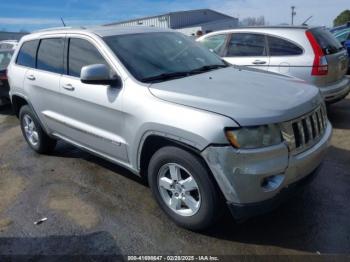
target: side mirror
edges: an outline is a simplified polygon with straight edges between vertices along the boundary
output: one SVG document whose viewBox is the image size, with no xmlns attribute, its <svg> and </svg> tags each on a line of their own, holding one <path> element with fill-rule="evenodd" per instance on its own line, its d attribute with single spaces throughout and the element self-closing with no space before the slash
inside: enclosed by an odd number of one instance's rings
<svg viewBox="0 0 350 262">
<path fill-rule="evenodd" d="M 84 66 L 81 70 L 80 78 L 82 83 L 88 84 L 103 85 L 109 85 L 112 87 L 120 87 L 121 85 L 121 80 L 119 76 L 115 76 L 111 77 L 110 74 L 110 70 L 106 65 L 102 64 L 94 64 L 92 65 Z"/>
</svg>

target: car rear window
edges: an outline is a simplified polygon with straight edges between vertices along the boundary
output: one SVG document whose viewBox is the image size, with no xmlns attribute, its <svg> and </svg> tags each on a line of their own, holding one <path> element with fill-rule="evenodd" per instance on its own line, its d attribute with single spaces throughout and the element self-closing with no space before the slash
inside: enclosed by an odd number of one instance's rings
<svg viewBox="0 0 350 262">
<path fill-rule="evenodd" d="M 28 67 L 35 68 L 36 53 L 39 42 L 39 40 L 34 40 L 30 41 L 24 42 L 18 54 L 16 62 L 19 66 L 20 65 Z"/>
<path fill-rule="evenodd" d="M 43 70 L 55 73 L 62 74 L 63 72 L 63 61 L 64 43 L 64 39 L 60 38 L 54 38 L 50 39 L 43 39 L 41 40 L 38 52 L 37 59 L 37 68 Z"/>
<path fill-rule="evenodd" d="M 316 29 L 311 29 L 310 31 L 322 49 L 325 54 L 328 55 L 337 53 L 343 49 L 343 47 L 335 37 L 335 36 L 326 29 L 324 28 L 314 28 Z"/>
<path fill-rule="evenodd" d="M 269 50 L 270 56 L 287 56 L 300 55 L 304 52 L 303 51 L 300 47 L 295 44 L 283 39 L 275 37 L 269 36 L 268 37 Z"/>
<path fill-rule="evenodd" d="M 0 51 L 0 70 L 6 69 L 11 59 L 13 52 L 14 51 Z"/>
</svg>

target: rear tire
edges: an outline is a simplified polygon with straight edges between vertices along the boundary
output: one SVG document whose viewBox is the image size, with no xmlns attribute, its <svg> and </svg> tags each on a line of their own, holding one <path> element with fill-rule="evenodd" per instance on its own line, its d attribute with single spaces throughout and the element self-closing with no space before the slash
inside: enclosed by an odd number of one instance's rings
<svg viewBox="0 0 350 262">
<path fill-rule="evenodd" d="M 206 166 L 199 157 L 178 147 L 168 146 L 160 149 L 153 155 L 150 161 L 148 169 L 148 178 L 151 189 L 156 200 L 165 213 L 177 224 L 185 228 L 192 230 L 202 230 L 212 225 L 220 217 L 222 212 L 220 196 L 215 185 L 212 180 Z"/>
<path fill-rule="evenodd" d="M 49 137 L 42 128 L 37 118 L 28 105 L 25 105 L 21 107 L 19 115 L 20 122 L 22 133 L 28 144 L 33 150 L 40 154 L 44 154 L 52 152 L 55 147 L 57 141 Z"/>
</svg>

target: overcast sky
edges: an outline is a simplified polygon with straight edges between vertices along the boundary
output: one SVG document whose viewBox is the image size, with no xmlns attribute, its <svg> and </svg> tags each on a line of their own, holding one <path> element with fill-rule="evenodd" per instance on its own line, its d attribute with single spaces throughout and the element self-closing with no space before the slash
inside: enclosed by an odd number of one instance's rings
<svg viewBox="0 0 350 262">
<path fill-rule="evenodd" d="M 85 25 L 100 24 L 145 16 L 160 14 L 173 11 L 204 8 L 210 8 L 243 19 L 250 16 L 257 17 L 263 15 L 270 25 L 274 25 L 284 23 L 290 23 L 291 6 L 295 4 L 297 13 L 295 21 L 300 24 L 311 15 L 310 24 L 331 26 L 334 18 L 342 11 L 346 9 L 350 9 L 350 0 L 176 0 L 71 0 L 13 0 L 9 1 L 1 0 L 0 7 L 0 30 L 4 29 L 8 31 L 31 30 L 56 26 L 61 26 L 60 17 L 62 16 L 68 25 Z"/>
</svg>

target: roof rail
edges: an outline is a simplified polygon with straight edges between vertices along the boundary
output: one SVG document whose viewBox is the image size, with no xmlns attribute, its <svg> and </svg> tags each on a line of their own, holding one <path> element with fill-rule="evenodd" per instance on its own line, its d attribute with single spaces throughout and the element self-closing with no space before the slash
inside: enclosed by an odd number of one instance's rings
<svg viewBox="0 0 350 262">
<path fill-rule="evenodd" d="M 60 30 L 75 29 L 73 28 L 80 29 L 87 29 L 84 27 L 69 27 L 65 26 L 67 27 L 55 27 L 43 29 L 37 30 L 32 32 L 34 33 L 41 32 L 51 31 Z"/>
</svg>

